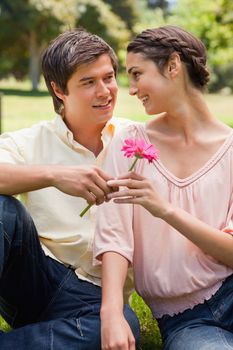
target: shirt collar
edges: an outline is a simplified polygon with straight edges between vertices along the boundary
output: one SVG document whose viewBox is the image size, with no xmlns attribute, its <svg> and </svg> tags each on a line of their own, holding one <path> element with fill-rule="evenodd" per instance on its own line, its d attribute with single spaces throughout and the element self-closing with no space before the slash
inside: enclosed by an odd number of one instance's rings
<svg viewBox="0 0 233 350">
<path fill-rule="evenodd" d="M 54 122 L 55 131 L 59 138 L 64 142 L 70 147 L 72 148 L 75 146 L 76 149 L 81 149 L 86 150 L 86 148 L 82 145 L 75 141 L 73 137 L 73 133 L 70 131 L 60 115 L 56 115 Z M 104 149 L 105 147 L 109 142 L 113 136 L 114 134 L 115 129 L 114 120 L 116 118 L 111 118 L 106 124 L 103 129 L 101 133 L 101 137 L 103 144 Z"/>
</svg>

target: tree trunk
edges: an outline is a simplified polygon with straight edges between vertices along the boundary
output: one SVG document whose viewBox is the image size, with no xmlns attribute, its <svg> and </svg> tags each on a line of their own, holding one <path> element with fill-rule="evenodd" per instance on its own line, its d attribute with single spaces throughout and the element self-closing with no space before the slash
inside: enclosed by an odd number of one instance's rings
<svg viewBox="0 0 233 350">
<path fill-rule="evenodd" d="M 40 49 L 37 40 L 37 36 L 36 34 L 34 31 L 30 32 L 29 45 L 29 51 L 30 55 L 29 64 L 29 74 L 31 82 L 32 89 L 33 91 L 37 91 L 40 77 Z"/>
</svg>

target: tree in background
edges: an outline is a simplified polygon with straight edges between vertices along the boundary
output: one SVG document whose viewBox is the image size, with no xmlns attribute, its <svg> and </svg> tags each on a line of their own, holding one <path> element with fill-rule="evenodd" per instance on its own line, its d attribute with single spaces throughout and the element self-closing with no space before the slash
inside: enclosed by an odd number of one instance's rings
<svg viewBox="0 0 233 350">
<path fill-rule="evenodd" d="M 49 41 L 67 28 L 72 28 L 76 26 L 82 26 L 88 30 L 104 38 L 116 51 L 123 67 L 126 44 L 131 37 L 144 29 L 167 24 L 175 24 L 180 25 L 197 35 L 206 45 L 209 55 L 209 60 L 214 77 L 210 85 L 212 90 L 217 90 L 226 85 L 231 87 L 233 92 L 233 47 L 232 43 L 233 31 L 233 0 L 227 0 L 173 0 L 62 0 L 0 0 L 0 47 L 1 51 L 0 62 L 0 79 L 9 75 L 13 75 L 18 79 L 30 77 L 32 84 L 32 89 L 37 90 L 40 74 L 40 64 L 39 59 L 44 48 Z"/>
<path fill-rule="evenodd" d="M 81 26 L 91 32 L 96 34 L 100 36 L 114 49 L 120 59 L 120 52 L 123 48 L 125 50 L 126 45 L 130 38 L 130 32 L 126 24 L 117 14 L 113 12 L 110 5 L 106 3 L 101 0 L 78 0 L 77 3 L 77 13 L 76 26 Z"/>
<path fill-rule="evenodd" d="M 10 74 L 19 80 L 29 76 L 31 80 L 33 90 L 37 90 L 40 76 L 40 60 L 41 54 L 49 41 L 65 29 L 72 28 L 76 26 L 82 26 L 88 30 L 101 36 L 118 52 L 120 48 L 125 46 L 130 37 L 130 33 L 125 23 L 116 15 L 111 11 L 111 7 L 100 0 L 66 0 L 65 5 L 63 0 L 1 0 L 0 7 L 0 27 L 2 28 L 0 34 L 0 45 L 2 54 L 0 58 L 0 69 L 1 73 L 0 78 L 6 77 Z"/>
<path fill-rule="evenodd" d="M 132 33 L 134 32 L 134 27 L 136 23 L 139 19 L 139 13 L 137 4 L 135 0 L 116 0 L 118 1 L 112 0 L 103 0 L 103 2 L 110 5 L 113 12 L 114 13 L 119 17 L 120 17 L 122 21 L 126 24 L 128 30 Z"/>
<path fill-rule="evenodd" d="M 164 10 L 158 6 L 152 7 L 148 5 L 148 0 L 136 0 L 138 11 L 140 15 L 140 17 L 136 24 L 135 23 L 134 29 L 135 33 L 138 33 L 147 28 L 153 28 L 159 26 L 165 25 L 167 23 L 166 18 L 166 16 Z"/>
<path fill-rule="evenodd" d="M 168 19 L 168 23 L 180 25 L 197 35 L 205 44 L 207 48 L 210 67 L 211 67 L 213 77 L 209 88 L 214 91 L 229 85 L 233 92 L 233 11 L 233 4 L 232 0 L 208 0 L 204 1 L 200 0 L 177 0 L 177 6 L 174 7 L 172 15 Z"/>
<path fill-rule="evenodd" d="M 169 7 L 169 1 L 165 0 L 147 0 L 148 7 L 153 9 L 156 8 L 160 8 L 166 13 L 168 11 Z"/>
<path fill-rule="evenodd" d="M 18 79 L 24 78 L 28 75 L 30 76 L 32 83 L 32 89 L 36 90 L 38 85 L 40 73 L 39 68 L 39 58 L 47 42 L 58 33 L 62 23 L 58 18 L 53 15 L 52 8 L 37 8 L 35 5 L 33 0 L 1 0 L 0 26 L 1 28 L 0 39 L 0 43 L 2 54 L 0 60 L 1 75 L 6 75 L 11 74 Z M 41 6 L 43 6 L 42 1 L 40 1 Z"/>
</svg>

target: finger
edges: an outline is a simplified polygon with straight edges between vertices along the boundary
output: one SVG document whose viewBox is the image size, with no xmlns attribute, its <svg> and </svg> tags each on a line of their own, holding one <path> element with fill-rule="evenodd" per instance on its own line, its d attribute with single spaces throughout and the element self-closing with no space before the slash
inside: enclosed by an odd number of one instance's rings
<svg viewBox="0 0 233 350">
<path fill-rule="evenodd" d="M 131 334 L 130 333 L 129 340 L 129 350 L 135 350 L 136 349 L 135 340 L 134 336 Z"/>
<path fill-rule="evenodd" d="M 98 175 L 95 179 L 94 183 L 97 188 L 101 189 L 101 190 L 104 194 L 105 195 L 106 195 L 111 192 L 113 191 L 112 188 L 112 186 L 109 186 L 106 180 L 105 180 L 99 176 Z M 113 187 L 114 189 L 114 186 Z"/>
<path fill-rule="evenodd" d="M 142 202 L 141 197 L 137 198 L 138 197 L 127 197 L 123 198 L 115 199 L 112 201 L 117 204 L 137 204 L 142 205 Z"/>
<path fill-rule="evenodd" d="M 145 179 L 144 177 L 137 173 L 133 171 L 129 172 L 128 172 L 124 174 L 122 174 L 117 177 L 118 179 L 122 179 L 129 178 L 137 180 L 141 180 Z"/>
<path fill-rule="evenodd" d="M 102 202 L 102 204 L 105 199 L 105 194 L 99 187 L 94 184 L 92 184 L 88 189 L 90 194 L 95 197 L 95 203 L 98 202 L 98 203 L 101 202 Z"/>
<path fill-rule="evenodd" d="M 98 174 L 103 180 L 107 181 L 113 179 L 113 176 L 105 172 L 101 169 L 97 167 L 95 169 Z"/>
<path fill-rule="evenodd" d="M 86 191 L 83 196 L 84 199 L 86 200 L 88 204 L 92 205 L 96 203 L 96 196 L 90 191 Z"/>
<path fill-rule="evenodd" d="M 125 188 L 127 189 L 123 189 L 117 192 L 110 193 L 107 197 L 109 199 L 119 198 L 128 197 L 139 197 L 143 196 L 144 192 L 143 190 L 139 189 L 131 189 Z"/>
<path fill-rule="evenodd" d="M 115 192 L 119 191 L 119 187 L 115 187 L 117 186 L 113 187 L 115 186 L 111 187 L 110 186 L 111 192 Z"/>
<path fill-rule="evenodd" d="M 130 178 L 126 178 L 124 179 L 118 179 L 110 180 L 106 183 L 110 186 L 117 187 L 124 186 L 130 188 L 142 188 L 140 187 L 144 186 L 143 181 L 139 180 L 134 180 Z"/>
</svg>

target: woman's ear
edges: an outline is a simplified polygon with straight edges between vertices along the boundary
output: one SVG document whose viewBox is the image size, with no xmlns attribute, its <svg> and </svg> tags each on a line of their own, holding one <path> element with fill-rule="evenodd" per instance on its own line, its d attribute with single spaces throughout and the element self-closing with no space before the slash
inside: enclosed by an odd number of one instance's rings
<svg viewBox="0 0 233 350">
<path fill-rule="evenodd" d="M 61 90 L 59 86 L 53 81 L 50 82 L 52 83 L 50 83 L 55 95 L 61 100 L 63 101 L 64 99 L 64 94 Z"/>
<path fill-rule="evenodd" d="M 174 52 L 170 57 L 168 61 L 167 70 L 168 68 L 168 73 L 171 78 L 175 78 L 179 72 L 181 68 L 181 62 L 180 57 L 178 53 Z"/>
</svg>

